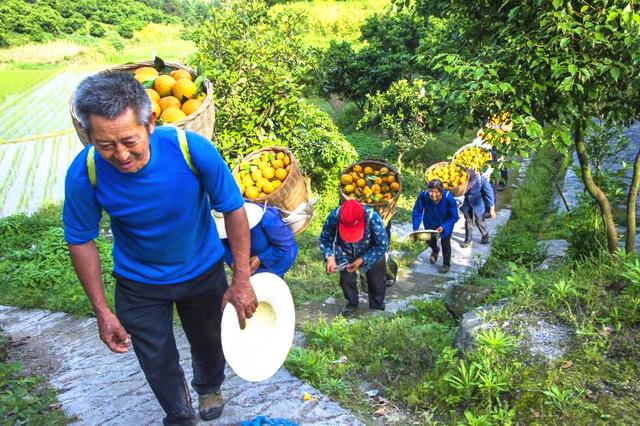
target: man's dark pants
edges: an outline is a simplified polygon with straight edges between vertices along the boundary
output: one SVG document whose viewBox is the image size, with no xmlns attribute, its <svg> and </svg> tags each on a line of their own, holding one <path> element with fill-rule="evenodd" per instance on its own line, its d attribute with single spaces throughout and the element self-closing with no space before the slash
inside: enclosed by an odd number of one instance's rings
<svg viewBox="0 0 640 426">
<path fill-rule="evenodd" d="M 386 290 L 386 264 L 384 256 L 365 273 L 368 288 L 369 308 L 372 309 L 384 310 L 384 301 Z M 357 272 L 340 271 L 340 285 L 343 291 L 344 296 L 347 301 L 347 308 L 357 308 L 359 299 L 358 297 L 357 280 Z"/>
<path fill-rule="evenodd" d="M 165 285 L 154 285 L 132 282 L 116 276 L 117 282 L 115 294 L 116 313 L 125 330 L 130 334 L 134 350 L 149 384 L 166 414 L 164 424 L 186 422 L 196 419 L 184 373 L 179 363 L 179 355 L 173 333 L 173 308 L 175 304 L 184 330 L 191 348 L 193 375 L 192 386 L 200 396 L 218 391 L 224 379 L 225 360 L 222 350 L 220 336 L 221 312 L 221 299 L 228 286 L 221 260 L 213 268 L 196 278 L 184 283 Z"/>
<path fill-rule="evenodd" d="M 478 216 L 474 213 L 473 209 L 469 208 L 464 210 L 463 214 L 465 218 L 465 241 L 471 241 L 473 232 L 473 224 L 474 220 L 479 229 L 482 236 L 485 237 L 488 233 L 488 227 L 484 219 L 483 215 Z"/>
<path fill-rule="evenodd" d="M 444 238 L 440 238 L 442 247 L 443 255 L 443 266 L 450 266 L 451 256 L 451 234 Z M 428 244 L 432 250 L 432 254 L 438 255 L 440 251 L 437 244 L 438 238 L 432 238 L 428 240 Z"/>
</svg>

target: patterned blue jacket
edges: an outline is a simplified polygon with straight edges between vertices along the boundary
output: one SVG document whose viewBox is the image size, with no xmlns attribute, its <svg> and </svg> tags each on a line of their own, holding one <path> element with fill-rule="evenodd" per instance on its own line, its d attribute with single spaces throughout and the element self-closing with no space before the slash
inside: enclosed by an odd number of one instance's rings
<svg viewBox="0 0 640 426">
<path fill-rule="evenodd" d="M 358 257 L 363 258 L 363 263 L 360 268 L 364 273 L 381 260 L 388 248 L 388 239 L 383 222 L 379 214 L 373 209 L 364 205 L 365 215 L 365 229 L 363 237 L 359 242 L 351 243 L 346 243 L 340 239 L 338 229 L 338 214 L 340 207 L 335 208 L 328 216 L 323 225 L 323 228 L 319 238 L 320 248 L 325 258 L 332 255 L 336 256 L 336 261 L 338 265 L 345 262 L 352 262 Z"/>
</svg>

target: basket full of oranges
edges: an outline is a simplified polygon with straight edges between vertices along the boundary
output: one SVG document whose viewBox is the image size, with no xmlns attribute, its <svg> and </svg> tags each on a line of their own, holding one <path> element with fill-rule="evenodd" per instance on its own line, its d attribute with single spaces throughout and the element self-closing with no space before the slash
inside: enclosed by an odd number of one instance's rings
<svg viewBox="0 0 640 426">
<path fill-rule="evenodd" d="M 215 118 L 214 105 L 212 95 L 213 88 L 210 81 L 202 76 L 198 76 L 195 71 L 181 64 L 172 62 L 165 62 L 157 58 L 154 62 L 148 61 L 124 64 L 108 70 L 114 72 L 125 72 L 133 74 L 134 78 L 144 86 L 159 125 L 168 124 L 186 130 L 194 131 L 209 139 L 212 138 Z M 70 107 L 73 124 L 82 143 L 86 145 L 90 143 L 88 136 L 82 127 L 74 111 L 72 95 Z"/>
<path fill-rule="evenodd" d="M 365 205 L 368 205 L 376 209 L 381 216 L 386 226 L 395 213 L 395 209 L 398 198 L 401 192 L 401 179 L 400 175 L 395 168 L 386 162 L 375 160 L 363 160 L 347 167 L 342 173 L 340 177 L 339 193 L 341 201 L 351 198 L 356 200 Z"/>
<path fill-rule="evenodd" d="M 454 197 L 462 196 L 466 192 L 469 176 L 467 169 L 455 163 L 444 162 L 440 162 L 430 166 L 425 173 L 425 179 L 428 183 L 436 178 L 442 182 L 444 189 L 448 190 Z"/>
</svg>

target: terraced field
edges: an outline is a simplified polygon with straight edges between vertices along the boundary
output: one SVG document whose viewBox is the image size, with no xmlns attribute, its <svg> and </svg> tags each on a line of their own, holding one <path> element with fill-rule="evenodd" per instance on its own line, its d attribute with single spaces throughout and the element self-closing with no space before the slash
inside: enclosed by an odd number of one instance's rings
<svg viewBox="0 0 640 426">
<path fill-rule="evenodd" d="M 26 94 L 7 98 L 0 106 L 0 186 L 0 217 L 20 212 L 29 213 L 35 211 L 44 203 L 61 201 L 64 195 L 64 177 L 68 166 L 77 153 L 83 148 L 73 129 L 69 113 L 69 99 L 77 84 L 91 72 L 69 72 L 61 73 Z"/>
</svg>

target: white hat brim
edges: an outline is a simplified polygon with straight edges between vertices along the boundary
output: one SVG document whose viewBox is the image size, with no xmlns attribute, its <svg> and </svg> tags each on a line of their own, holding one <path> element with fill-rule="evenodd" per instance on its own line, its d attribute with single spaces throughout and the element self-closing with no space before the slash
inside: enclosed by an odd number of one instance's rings
<svg viewBox="0 0 640 426">
<path fill-rule="evenodd" d="M 278 276 L 272 273 L 264 272 L 251 276 L 250 281 L 259 303 L 258 307 L 252 318 L 246 320 L 246 326 L 244 330 L 240 329 L 237 314 L 234 306 L 230 303 L 224 308 L 221 324 L 221 338 L 223 351 L 227 362 L 237 375 L 245 380 L 254 382 L 266 380 L 275 374 L 283 364 L 287 357 L 293 341 L 295 326 L 295 310 L 292 297 L 287 284 Z"/>
<path fill-rule="evenodd" d="M 261 220 L 264 213 L 264 207 L 256 204 L 250 203 L 245 202 L 244 206 L 247 217 L 249 224 L 249 229 L 253 229 Z M 227 235 L 225 226 L 224 217 L 221 215 L 217 216 L 212 210 L 212 215 L 214 219 L 216 226 L 217 231 L 220 239 L 226 239 Z"/>
</svg>

